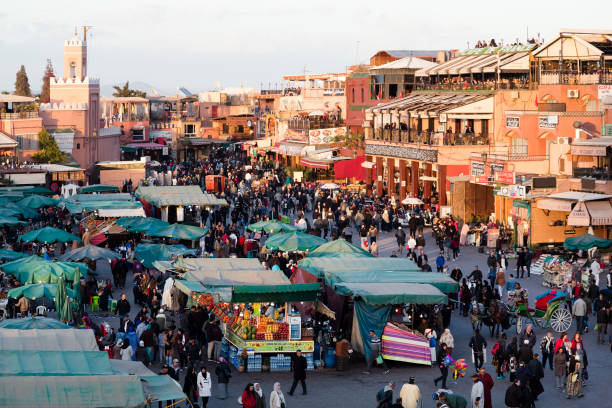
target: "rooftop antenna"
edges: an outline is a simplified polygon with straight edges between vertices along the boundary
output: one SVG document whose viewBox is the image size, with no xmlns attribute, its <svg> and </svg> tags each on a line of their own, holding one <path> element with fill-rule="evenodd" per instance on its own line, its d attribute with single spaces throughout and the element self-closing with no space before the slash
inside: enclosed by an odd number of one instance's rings
<svg viewBox="0 0 612 408">
<path fill-rule="evenodd" d="M 83 32 L 83 41 L 86 42 L 87 40 L 87 33 L 89 30 L 90 32 L 92 28 L 93 30 L 93 26 L 89 26 L 86 25 L 82 26 Z M 76 30 L 75 33 L 76 35 Z"/>
</svg>

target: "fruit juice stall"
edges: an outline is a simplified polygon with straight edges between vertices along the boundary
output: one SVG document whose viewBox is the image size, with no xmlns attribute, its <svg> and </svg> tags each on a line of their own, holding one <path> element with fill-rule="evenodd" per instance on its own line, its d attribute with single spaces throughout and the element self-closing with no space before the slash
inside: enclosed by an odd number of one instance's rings
<svg viewBox="0 0 612 408">
<path fill-rule="evenodd" d="M 316 302 L 320 283 L 310 283 L 308 284 L 254 285 L 233 287 L 230 301 L 217 300 L 216 294 L 202 293 L 192 293 L 193 301 L 204 306 L 224 323 L 225 339 L 224 350 L 237 369 L 253 372 L 266 371 L 290 371 L 291 357 L 286 355 L 301 350 L 307 359 L 309 367 L 313 368 L 314 341 L 311 331 L 302 328 L 302 317 L 292 306 L 292 302 Z"/>
</svg>

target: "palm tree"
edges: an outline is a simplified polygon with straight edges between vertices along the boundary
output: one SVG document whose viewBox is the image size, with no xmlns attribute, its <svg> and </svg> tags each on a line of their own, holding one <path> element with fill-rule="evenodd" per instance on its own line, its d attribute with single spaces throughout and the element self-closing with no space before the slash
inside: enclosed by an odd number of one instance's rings
<svg viewBox="0 0 612 408">
<path fill-rule="evenodd" d="M 125 81 L 127 82 L 123 85 L 123 87 L 118 86 L 114 86 L 112 87 L 116 90 L 113 94 L 114 97 L 141 97 L 145 98 L 146 96 L 146 92 L 137 90 L 133 90 L 129 88 L 129 81 Z"/>
</svg>

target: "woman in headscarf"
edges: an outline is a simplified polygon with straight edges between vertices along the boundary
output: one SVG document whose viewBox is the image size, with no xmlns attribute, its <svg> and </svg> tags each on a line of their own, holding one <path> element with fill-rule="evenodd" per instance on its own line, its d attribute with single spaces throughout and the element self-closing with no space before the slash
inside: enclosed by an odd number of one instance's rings
<svg viewBox="0 0 612 408">
<path fill-rule="evenodd" d="M 254 383 L 255 399 L 256 401 L 255 408 L 266 408 L 265 405 L 265 397 L 263 393 L 263 389 L 259 383 Z"/>
<path fill-rule="evenodd" d="M 241 401 L 243 408 L 255 408 L 256 404 L 256 401 L 254 387 L 253 383 L 248 383 L 243 392 L 241 397 Z"/>
<path fill-rule="evenodd" d="M 196 374 L 193 366 L 189 366 L 187 370 L 187 374 L 185 376 L 184 380 L 183 391 L 187 396 L 192 403 L 197 403 L 197 397 L 195 392 L 197 389 L 197 383 L 196 385 L 197 379 Z"/>
<path fill-rule="evenodd" d="M 126 337 L 123 341 L 123 344 L 120 351 L 121 359 L 122 360 L 132 360 L 133 352 L 133 350 L 130 344 L 130 340 Z"/>
<path fill-rule="evenodd" d="M 452 351 L 454 347 L 454 339 L 449 329 L 447 328 L 446 328 L 441 336 L 439 341 L 440 343 L 444 343 L 447 345 L 448 355 L 452 355 Z"/>
<path fill-rule="evenodd" d="M 274 384 L 274 388 L 270 396 L 270 408 L 281 408 L 286 405 L 285 399 L 283 393 L 282 394 L 280 383 L 279 384 L 278 382 Z"/>
<path fill-rule="evenodd" d="M 202 367 L 200 372 L 197 376 L 197 386 L 199 395 L 202 399 L 202 408 L 206 408 L 209 399 L 211 395 L 212 383 L 211 374 L 207 371 L 206 367 Z"/>
</svg>

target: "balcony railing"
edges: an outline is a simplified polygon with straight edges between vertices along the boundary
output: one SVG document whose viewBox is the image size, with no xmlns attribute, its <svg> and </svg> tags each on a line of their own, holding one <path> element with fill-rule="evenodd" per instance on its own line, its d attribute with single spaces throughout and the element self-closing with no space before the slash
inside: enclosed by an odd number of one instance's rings
<svg viewBox="0 0 612 408">
<path fill-rule="evenodd" d="M 607 172 L 604 168 L 573 168 L 573 176 L 579 178 L 584 177 L 588 177 L 593 178 L 599 180 L 612 180 L 612 171 L 608 170 Z"/>
<path fill-rule="evenodd" d="M 492 91 L 498 89 L 506 90 L 519 89 L 530 89 L 531 85 L 527 80 L 511 79 L 502 79 L 498 84 L 495 80 L 479 81 L 464 81 L 457 83 L 417 83 L 414 88 L 415 90 L 450 91 Z"/>
<path fill-rule="evenodd" d="M 123 113 L 125 114 L 115 114 L 110 117 L 109 120 L 110 123 L 118 122 L 141 121 L 147 121 L 149 120 L 149 116 L 145 114 L 129 114 Z"/>
<path fill-rule="evenodd" d="M 341 127 L 345 126 L 344 121 L 338 120 L 323 120 L 301 119 L 290 119 L 288 126 L 290 129 L 297 130 L 326 129 L 329 128 Z"/>
<path fill-rule="evenodd" d="M 443 134 L 439 132 L 425 131 L 418 132 L 416 129 L 407 130 L 389 129 L 379 129 L 374 129 L 374 138 L 378 140 L 429 145 L 487 145 L 489 142 L 488 134 L 484 133 L 448 134 Z"/>
<path fill-rule="evenodd" d="M 608 84 L 612 84 L 612 73 L 582 73 L 575 71 L 542 71 L 540 78 L 540 84 L 547 85 L 565 84 L 570 85 Z"/>
<path fill-rule="evenodd" d="M 35 111 L 29 111 L 10 113 L 0 113 L 0 119 L 5 120 L 31 119 L 34 119 L 39 118 L 39 111 L 37 110 Z"/>
</svg>

